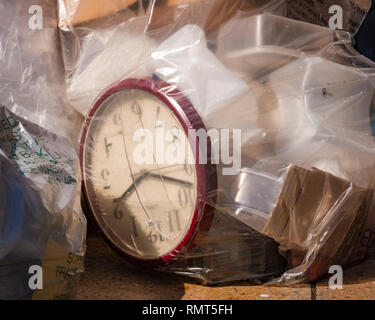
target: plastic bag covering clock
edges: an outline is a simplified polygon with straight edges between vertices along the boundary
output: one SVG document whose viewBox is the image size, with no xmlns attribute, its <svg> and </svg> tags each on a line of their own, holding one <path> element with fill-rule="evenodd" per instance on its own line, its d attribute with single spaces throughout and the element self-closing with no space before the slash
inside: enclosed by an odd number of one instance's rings
<svg viewBox="0 0 375 320">
<path fill-rule="evenodd" d="M 314 281 L 327 274 L 331 265 L 349 265 L 363 260 L 373 251 L 375 218 L 373 198 L 374 178 L 374 135 L 373 127 L 374 65 L 351 47 L 351 34 L 266 13 L 255 14 L 267 10 L 281 12 L 275 1 L 261 7 L 236 7 L 230 15 L 206 2 L 171 2 L 161 4 L 151 1 L 148 6 L 136 1 L 109 15 L 74 22 L 68 7 L 60 1 L 60 33 L 65 66 L 68 97 L 74 107 L 86 117 L 79 141 L 84 193 L 91 215 L 112 247 L 135 264 L 196 278 L 207 284 L 243 279 L 262 280 L 273 278 L 272 283 L 290 284 L 301 281 Z M 209 133 L 207 162 L 198 162 L 205 153 L 199 130 Z M 169 163 L 170 158 L 182 159 L 182 163 Z M 176 149 L 182 145 L 185 151 L 181 156 Z M 189 129 L 196 133 L 189 137 Z"/>
<path fill-rule="evenodd" d="M 83 271 L 82 263 L 76 268 L 70 268 L 71 273 L 63 277 L 51 277 L 57 274 L 56 265 L 65 266 L 64 256 L 52 248 L 51 244 L 56 245 L 67 255 L 83 257 L 85 250 L 86 221 L 81 209 L 80 200 L 80 175 L 77 153 L 71 143 L 76 141 L 77 126 L 81 121 L 81 116 L 70 107 L 66 100 L 61 54 L 58 49 L 56 6 L 55 1 L 17 1 L 0 1 L 0 16 L 2 23 L 0 27 L 0 209 L 0 299 L 31 299 L 36 292 L 29 285 L 30 274 L 28 269 L 33 265 L 45 267 L 43 277 L 43 292 L 48 292 L 50 297 L 70 291 L 64 291 L 65 282 Z M 29 20 L 35 12 L 29 11 L 30 5 L 39 6 L 43 11 L 43 29 L 32 29 L 29 25 Z"/>
</svg>

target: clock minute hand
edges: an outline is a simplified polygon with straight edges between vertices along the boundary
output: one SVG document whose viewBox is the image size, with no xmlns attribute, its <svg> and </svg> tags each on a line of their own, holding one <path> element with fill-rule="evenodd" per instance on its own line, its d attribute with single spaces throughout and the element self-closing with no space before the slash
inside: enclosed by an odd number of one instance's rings
<svg viewBox="0 0 375 320">
<path fill-rule="evenodd" d="M 125 200 L 135 189 L 136 185 L 140 183 L 147 177 L 160 178 L 166 181 L 182 184 L 190 187 L 194 184 L 193 183 L 186 181 L 167 176 L 162 175 L 153 173 L 150 171 L 144 171 L 138 176 L 130 187 L 123 193 L 121 197 L 118 198 L 113 200 L 115 202 L 119 202 Z"/>
<path fill-rule="evenodd" d="M 186 181 L 182 180 L 167 176 L 162 175 L 149 172 L 148 172 L 147 176 L 149 176 L 155 178 L 160 178 L 166 181 L 182 184 L 190 187 L 191 185 L 192 187 L 193 183 Z"/>
</svg>

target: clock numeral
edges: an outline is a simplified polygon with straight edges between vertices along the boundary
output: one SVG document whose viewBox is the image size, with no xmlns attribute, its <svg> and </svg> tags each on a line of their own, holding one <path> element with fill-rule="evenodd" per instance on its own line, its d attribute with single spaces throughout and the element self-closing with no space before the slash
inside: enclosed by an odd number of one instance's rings
<svg viewBox="0 0 375 320">
<path fill-rule="evenodd" d="M 190 176 L 193 174 L 193 167 L 192 165 L 184 164 L 184 170 L 187 175 Z"/>
<path fill-rule="evenodd" d="M 114 122 L 116 126 L 122 125 L 121 124 L 122 119 L 121 116 L 119 114 L 115 114 L 114 117 Z"/>
<path fill-rule="evenodd" d="M 156 243 L 158 239 L 157 235 L 155 234 L 153 234 L 153 230 L 152 229 L 148 235 L 147 240 L 152 243 Z"/>
<path fill-rule="evenodd" d="M 133 227 L 133 233 L 135 237 L 138 237 L 138 234 L 136 226 L 136 217 L 132 216 L 131 218 Z"/>
<path fill-rule="evenodd" d="M 158 120 L 160 115 L 160 105 L 159 107 L 158 105 L 157 110 L 156 120 Z"/>
<path fill-rule="evenodd" d="M 154 229 L 152 229 L 148 235 L 147 240 L 152 243 L 155 243 L 159 241 L 161 242 L 165 241 L 165 240 L 161 232 L 161 223 L 162 222 L 158 221 L 152 224 L 155 226 L 157 226 L 157 234 L 153 233 Z"/>
<path fill-rule="evenodd" d="M 163 237 L 161 229 L 161 223 L 159 220 L 157 223 L 156 221 L 157 229 L 157 230 L 159 234 L 159 238 L 162 243 L 165 239 Z"/>
<path fill-rule="evenodd" d="M 110 176 L 110 173 L 108 169 L 103 169 L 101 173 L 101 175 L 103 179 L 106 183 L 105 188 L 104 186 L 104 190 L 107 190 L 111 188 L 111 186 L 107 184 L 108 177 Z"/>
<path fill-rule="evenodd" d="M 122 210 L 119 209 L 119 207 L 116 207 L 114 211 L 114 217 L 119 220 L 123 218 L 123 214 Z"/>
<path fill-rule="evenodd" d="M 132 111 L 136 114 L 140 116 L 141 114 L 142 116 L 142 110 L 140 104 L 136 101 L 134 101 L 131 107 Z"/>
<path fill-rule="evenodd" d="M 107 156 L 108 159 L 112 145 L 112 143 L 108 143 L 108 142 L 107 138 L 104 138 L 105 148 Z"/>
<path fill-rule="evenodd" d="M 179 131 L 178 127 L 175 126 L 170 129 L 171 130 L 171 134 L 173 138 L 173 142 L 174 144 L 177 140 L 179 143 L 180 139 L 180 129 Z"/>
<path fill-rule="evenodd" d="M 181 231 L 180 219 L 178 210 L 168 211 L 169 219 L 170 232 L 174 232 L 175 230 L 174 226 L 176 226 L 176 231 Z"/>
<path fill-rule="evenodd" d="M 180 187 L 178 190 L 178 198 L 180 207 L 184 209 L 187 208 L 188 205 L 193 205 L 192 192 L 192 188 Z"/>
</svg>

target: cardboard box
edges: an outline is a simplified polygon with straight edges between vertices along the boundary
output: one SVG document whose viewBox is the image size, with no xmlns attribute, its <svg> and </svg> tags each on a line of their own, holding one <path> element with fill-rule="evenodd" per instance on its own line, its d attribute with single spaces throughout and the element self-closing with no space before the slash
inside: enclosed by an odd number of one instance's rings
<svg viewBox="0 0 375 320">
<path fill-rule="evenodd" d="M 133 4 L 137 2 L 137 0 L 59 0 L 59 27 L 62 27 L 71 25 L 75 26 L 76 25 L 96 19 L 102 18 L 118 12 L 127 8 Z"/>
<path fill-rule="evenodd" d="M 369 214 L 369 208 L 372 202 L 373 190 L 358 187 L 347 181 L 317 169 L 308 170 L 297 166 L 291 165 L 286 177 L 283 188 L 279 196 L 275 206 L 262 232 L 266 235 L 274 239 L 281 244 L 283 248 L 292 252 L 292 262 L 295 267 L 303 263 L 307 263 L 308 270 L 306 271 L 310 280 L 315 280 L 328 272 L 329 266 L 334 264 L 345 265 L 353 263 L 352 257 L 357 245 Z M 309 253 L 309 260 L 304 260 L 307 253 Z"/>
<path fill-rule="evenodd" d="M 53 240 L 49 240 L 44 259 L 42 263 L 43 277 L 43 289 L 34 291 L 32 298 L 34 300 L 74 300 L 78 292 L 79 282 L 84 270 L 83 263 L 83 257 L 79 256 L 67 251 L 60 245 Z"/>
<path fill-rule="evenodd" d="M 145 14 L 150 14 L 150 18 L 148 22 L 148 30 L 150 31 L 167 26 L 172 22 L 177 22 L 177 26 L 180 20 L 182 25 L 187 23 L 198 24 L 207 31 L 211 31 L 215 30 L 232 17 L 239 11 L 249 11 L 267 4 L 270 0 L 167 0 L 160 0 L 155 3 L 154 7 Z M 137 13 L 138 7 L 137 0 L 59 0 L 59 27 L 72 26 L 76 26 L 97 19 L 103 18 L 117 13 L 125 9 L 130 8 Z M 147 9 L 147 2 L 143 1 L 143 5 Z"/>
<path fill-rule="evenodd" d="M 197 24 L 208 33 L 217 31 L 220 27 L 241 11 L 245 12 L 252 11 L 265 5 L 272 1 L 270 0 L 194 0 L 167 0 L 166 6 L 160 6 L 156 7 L 150 20 L 148 30 L 153 30 L 165 27 L 169 25 L 173 21 L 177 23 L 176 30 L 186 23 L 193 24 Z"/>
</svg>

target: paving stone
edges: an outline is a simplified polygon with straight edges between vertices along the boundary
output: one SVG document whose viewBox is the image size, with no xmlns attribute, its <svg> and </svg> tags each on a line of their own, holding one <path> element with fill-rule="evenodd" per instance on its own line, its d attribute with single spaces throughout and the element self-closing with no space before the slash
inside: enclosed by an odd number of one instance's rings
<svg viewBox="0 0 375 320">
<path fill-rule="evenodd" d="M 316 288 L 316 298 L 323 300 L 375 300 L 375 258 L 371 258 L 356 266 L 344 270 L 343 275 L 343 286 L 342 290 L 339 289 L 333 290 L 328 287 L 329 277 L 318 282 Z"/>
<path fill-rule="evenodd" d="M 112 251 L 100 236 L 89 234 L 87 241 L 88 250 L 85 262 L 85 272 L 81 279 L 78 291 L 77 299 L 89 300 L 94 299 L 157 299 L 173 300 L 178 299 L 201 300 L 232 300 L 247 299 L 265 300 L 288 299 L 311 299 L 311 291 L 309 285 L 303 285 L 295 288 L 279 287 L 267 287 L 259 285 L 253 285 L 247 281 L 238 282 L 227 286 L 219 286 L 211 287 L 199 285 L 192 280 L 186 278 L 153 271 L 146 271 L 135 267 L 127 262 Z"/>
</svg>

